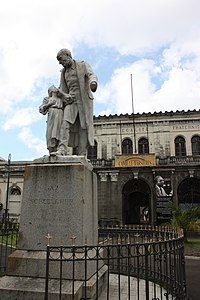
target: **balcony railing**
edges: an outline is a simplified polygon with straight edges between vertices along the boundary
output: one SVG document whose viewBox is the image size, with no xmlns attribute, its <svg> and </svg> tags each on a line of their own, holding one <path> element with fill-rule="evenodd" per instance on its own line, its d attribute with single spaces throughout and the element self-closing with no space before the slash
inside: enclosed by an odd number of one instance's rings
<svg viewBox="0 0 200 300">
<path fill-rule="evenodd" d="M 103 159 L 90 159 L 90 161 L 94 167 L 114 167 L 115 165 L 115 159 L 107 159 L 109 160 Z"/>
<path fill-rule="evenodd" d="M 173 165 L 188 164 L 199 164 L 200 162 L 200 156 L 179 156 L 181 157 L 175 156 L 169 156 L 171 157 L 161 158 L 157 158 L 158 164 L 161 165 L 170 165 L 175 164 Z"/>
<path fill-rule="evenodd" d="M 176 156 L 164 157 L 156 157 L 156 164 L 159 165 L 175 165 L 198 164 L 200 163 L 200 155 L 198 156 L 184 156 L 180 157 Z M 103 159 L 92 159 L 90 160 L 93 166 L 97 168 L 100 167 L 114 167 L 115 165 L 115 160 L 114 158 L 112 159 L 107 159 L 109 160 Z"/>
</svg>

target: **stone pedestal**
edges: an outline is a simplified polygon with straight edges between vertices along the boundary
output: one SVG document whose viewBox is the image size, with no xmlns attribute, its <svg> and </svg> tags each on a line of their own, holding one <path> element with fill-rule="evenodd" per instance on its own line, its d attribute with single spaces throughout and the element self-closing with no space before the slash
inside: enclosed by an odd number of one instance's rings
<svg viewBox="0 0 200 300">
<path fill-rule="evenodd" d="M 52 246 L 66 245 L 71 245 L 71 238 L 76 235 L 76 245 L 92 244 L 96 244 L 98 236 L 97 217 L 96 174 L 91 171 L 92 166 L 82 157 L 77 157 L 72 160 L 66 158 L 66 162 L 64 163 L 57 159 L 55 163 L 40 163 L 40 160 L 36 163 L 27 167 L 25 171 L 25 182 L 23 194 L 23 200 L 20 221 L 20 237 L 18 245 L 18 249 L 29 250 L 45 250 L 47 241 L 45 237 L 48 233 L 52 236 L 51 243 Z"/>
<path fill-rule="evenodd" d="M 97 195 L 97 189 L 96 174 L 92 172 L 92 165 L 83 157 L 74 156 L 56 157 L 51 157 L 47 156 L 43 158 L 35 160 L 33 164 L 26 167 L 25 173 L 20 227 L 19 231 L 20 235 L 17 250 L 9 256 L 7 276 L 0 279 L 0 295 L 4 295 L 4 299 L 24 299 L 35 300 L 44 299 L 44 285 L 45 279 L 47 234 L 50 234 L 52 238 L 50 241 L 51 246 L 72 245 L 72 237 L 76 237 L 75 241 L 76 245 L 96 245 L 98 240 Z M 84 269 L 80 264 L 79 271 L 75 275 L 77 290 L 77 300 L 79 296 L 83 284 L 81 281 L 84 277 Z M 54 282 L 52 284 L 59 287 L 59 273 L 55 266 L 52 270 L 50 276 Z M 89 263 L 87 273 L 88 279 L 92 277 L 95 273 L 95 262 Z M 67 286 L 72 278 L 72 274 L 69 269 L 62 274 Z M 103 268 L 102 276 L 105 277 L 106 272 Z"/>
</svg>

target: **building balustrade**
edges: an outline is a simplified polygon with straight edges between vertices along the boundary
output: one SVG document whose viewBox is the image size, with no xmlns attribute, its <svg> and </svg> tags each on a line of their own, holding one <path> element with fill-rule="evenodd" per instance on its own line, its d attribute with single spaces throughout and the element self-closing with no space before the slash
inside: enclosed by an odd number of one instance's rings
<svg viewBox="0 0 200 300">
<path fill-rule="evenodd" d="M 180 157 L 176 156 L 160 157 L 156 157 L 156 164 L 161 166 L 162 165 L 170 165 L 195 164 L 193 165 L 198 164 L 200 163 L 200 155 L 196 156 L 192 156 L 182 156 Z M 103 159 L 92 159 L 90 160 L 93 166 L 98 168 L 99 167 L 114 167 L 115 165 L 115 160 L 114 158 L 112 159 L 107 159 L 109 160 Z"/>
<path fill-rule="evenodd" d="M 190 163 L 199 164 L 200 162 L 200 158 L 199 154 L 198 156 L 194 156 L 190 155 L 192 156 L 183 156 L 177 157 L 179 156 L 173 156 L 162 158 L 157 158 L 158 164 L 160 165 L 164 165 L 177 164 L 175 165 L 182 164 L 189 164 L 187 163 L 192 164 Z"/>
</svg>

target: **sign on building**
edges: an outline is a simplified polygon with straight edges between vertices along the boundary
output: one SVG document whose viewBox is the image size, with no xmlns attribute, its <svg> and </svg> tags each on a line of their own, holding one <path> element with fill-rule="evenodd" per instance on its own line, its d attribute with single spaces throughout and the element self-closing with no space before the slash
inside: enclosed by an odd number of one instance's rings
<svg viewBox="0 0 200 300">
<path fill-rule="evenodd" d="M 137 154 L 131 155 L 119 155 L 115 156 L 115 167 L 127 167 L 150 166 L 154 166 L 156 165 L 156 161 L 155 154 L 142 154 L 144 155 Z"/>
</svg>

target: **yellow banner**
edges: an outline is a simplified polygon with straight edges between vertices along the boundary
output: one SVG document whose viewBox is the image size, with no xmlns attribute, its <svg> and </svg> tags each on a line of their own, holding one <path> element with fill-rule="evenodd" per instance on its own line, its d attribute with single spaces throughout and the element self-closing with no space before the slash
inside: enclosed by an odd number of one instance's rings
<svg viewBox="0 0 200 300">
<path fill-rule="evenodd" d="M 115 167 L 130 167 L 147 166 L 155 166 L 156 164 L 155 154 L 144 154 L 142 155 L 136 154 L 132 155 L 123 155 L 115 156 Z"/>
</svg>

